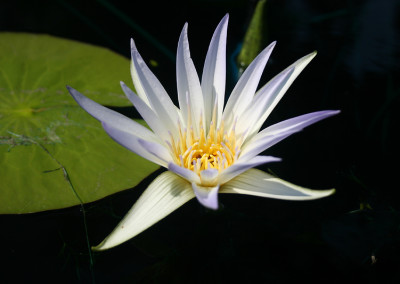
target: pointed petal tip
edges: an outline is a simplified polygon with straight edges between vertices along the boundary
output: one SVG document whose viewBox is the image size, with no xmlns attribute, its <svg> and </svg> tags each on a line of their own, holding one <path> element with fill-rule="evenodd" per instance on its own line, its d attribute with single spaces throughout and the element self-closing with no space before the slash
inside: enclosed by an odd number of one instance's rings
<svg viewBox="0 0 400 284">
<path fill-rule="evenodd" d="M 307 199 L 306 197 L 303 201 L 313 200 L 327 197 L 333 195 L 336 191 L 336 189 L 334 188 L 331 189 L 319 190 L 308 190 L 310 195 L 309 195 Z M 301 199 L 298 200 L 302 201 Z M 289 198 L 288 200 L 290 200 Z"/>
<path fill-rule="evenodd" d="M 188 26 L 188 22 L 185 22 L 184 27 L 183 25 L 182 33 L 185 32 L 183 33 L 187 33 Z"/>
<path fill-rule="evenodd" d="M 330 189 L 324 190 L 320 190 L 321 196 L 319 197 L 326 197 L 332 195 L 336 193 L 336 189 L 334 188 Z"/>
<path fill-rule="evenodd" d="M 195 184 L 197 183 L 192 183 L 192 187 L 195 195 L 200 204 L 201 204 L 205 207 L 212 210 L 218 210 L 218 197 L 219 185 L 212 187 L 206 187 Z"/>
<path fill-rule="evenodd" d="M 303 70 L 305 66 L 307 66 L 312 59 L 317 55 L 317 51 L 314 51 L 302 57 L 296 61 L 293 65 L 297 67 L 300 66 L 304 66 L 300 69 Z"/>
<path fill-rule="evenodd" d="M 277 42 L 278 41 L 274 41 L 270 43 L 262 52 L 268 51 L 271 50 L 271 52 L 274 48 Z"/>
<path fill-rule="evenodd" d="M 335 193 L 335 189 L 318 190 L 305 188 L 291 183 L 259 170 L 251 169 L 222 186 L 220 193 L 232 193 L 249 195 L 292 201 L 308 201 L 327 197 Z"/>
<path fill-rule="evenodd" d="M 226 13 L 224 17 L 222 18 L 221 23 L 222 23 L 226 24 L 229 20 L 229 13 Z"/>
<path fill-rule="evenodd" d="M 70 92 L 76 92 L 76 90 L 70 86 L 68 85 L 66 85 L 67 90 L 71 93 L 72 96 L 72 93 Z"/>
<path fill-rule="evenodd" d="M 219 209 L 218 203 L 214 204 L 216 205 L 208 206 L 204 206 L 207 208 L 215 211 Z"/>
<path fill-rule="evenodd" d="M 219 209 L 219 205 L 218 202 L 212 203 L 208 202 L 210 203 L 203 202 L 205 201 L 201 201 L 199 200 L 201 199 L 197 198 L 198 201 L 201 205 L 210 210 L 217 211 Z"/>
<path fill-rule="evenodd" d="M 254 158 L 255 160 L 260 162 L 262 163 L 277 162 L 281 162 L 282 160 L 282 158 L 273 156 L 264 156 L 258 155 L 260 156 L 255 156 Z"/>
<path fill-rule="evenodd" d="M 71 96 L 79 103 L 80 98 L 84 97 L 80 92 L 68 85 L 66 85 L 66 87 Z"/>
<path fill-rule="evenodd" d="M 314 58 L 317 54 L 317 51 L 316 50 L 307 55 L 307 57 L 310 57 L 310 60 Z"/>
<path fill-rule="evenodd" d="M 117 246 L 137 236 L 164 218 L 195 197 L 191 185 L 171 172 L 167 171 L 159 175 L 147 188 L 133 206 L 116 227 L 99 245 L 90 248 L 94 251 L 103 251 Z"/>
<path fill-rule="evenodd" d="M 130 41 L 131 50 L 136 50 L 136 46 L 133 38 L 131 38 Z"/>
<path fill-rule="evenodd" d="M 272 42 L 259 53 L 256 58 L 260 56 L 261 59 L 263 56 L 266 60 L 266 62 L 269 58 L 269 57 L 273 50 L 277 42 L 275 41 Z"/>
<path fill-rule="evenodd" d="M 128 93 L 127 93 L 128 91 L 134 93 L 123 81 L 120 81 L 120 85 L 125 94 L 128 98 L 129 99 Z"/>
<path fill-rule="evenodd" d="M 66 88 L 69 93 L 74 97 L 73 92 L 76 92 L 75 89 L 74 90 L 71 86 L 67 85 L 66 84 Z"/>
<path fill-rule="evenodd" d="M 341 113 L 341 110 L 326 110 L 322 111 L 319 111 L 314 113 L 319 113 L 324 114 L 324 118 L 330 117 L 331 116 L 336 115 Z"/>
<path fill-rule="evenodd" d="M 96 246 L 91 246 L 91 250 L 96 252 L 108 250 L 109 249 L 115 247 L 119 245 L 119 243 L 117 244 L 113 244 L 107 243 L 108 237 L 107 237 L 100 243 Z"/>
<path fill-rule="evenodd" d="M 329 193 L 329 194 L 326 196 L 331 195 L 336 193 L 336 190 L 337 189 L 333 188 L 329 190 L 328 189 Z"/>
<path fill-rule="evenodd" d="M 188 22 L 185 22 L 185 23 L 180 34 L 179 40 L 178 43 L 178 49 L 179 47 L 179 46 L 183 40 L 184 42 L 185 38 L 186 40 L 188 36 L 187 35 L 188 31 L 187 33 L 188 29 Z"/>
<path fill-rule="evenodd" d="M 283 198 L 282 199 L 297 201 L 306 201 L 318 199 L 327 197 L 333 195 L 336 191 L 337 190 L 334 188 L 330 189 L 319 190 L 309 189 L 303 189 L 304 193 L 309 195 L 303 198 L 293 198 L 289 197 Z"/>
<path fill-rule="evenodd" d="M 100 251 L 102 251 L 97 247 L 99 246 L 91 246 L 91 250 L 95 252 Z"/>
<path fill-rule="evenodd" d="M 103 244 L 103 242 L 101 243 L 100 244 L 96 246 L 92 246 L 91 249 L 92 251 L 96 251 L 96 252 L 105 250 L 108 248 L 102 248 Z"/>
</svg>

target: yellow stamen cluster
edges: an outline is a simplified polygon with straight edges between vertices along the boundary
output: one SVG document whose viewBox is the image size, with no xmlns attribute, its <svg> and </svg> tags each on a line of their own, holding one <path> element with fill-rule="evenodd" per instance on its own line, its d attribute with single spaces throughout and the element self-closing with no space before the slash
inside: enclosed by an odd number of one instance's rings
<svg viewBox="0 0 400 284">
<path fill-rule="evenodd" d="M 211 121 L 207 137 L 201 122 L 200 125 L 200 133 L 198 137 L 195 137 L 193 128 L 183 129 L 179 124 L 179 137 L 176 142 L 171 135 L 171 142 L 170 146 L 174 155 L 173 156 L 177 164 L 193 171 L 198 174 L 203 170 L 212 168 L 220 171 L 232 165 L 238 157 L 239 152 L 234 127 L 228 133 L 224 131 L 224 126 L 222 121 L 220 128 L 216 129 L 215 124 Z"/>
</svg>

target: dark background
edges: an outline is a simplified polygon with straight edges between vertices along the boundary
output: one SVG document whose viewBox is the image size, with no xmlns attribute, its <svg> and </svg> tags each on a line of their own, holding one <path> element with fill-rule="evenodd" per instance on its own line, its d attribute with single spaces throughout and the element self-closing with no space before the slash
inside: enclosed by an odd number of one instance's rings
<svg viewBox="0 0 400 284">
<path fill-rule="evenodd" d="M 265 45 L 274 40 L 279 41 L 264 72 L 263 83 L 302 56 L 317 49 L 318 55 L 299 77 L 267 120 L 269 124 L 301 114 L 324 109 L 341 109 L 341 114 L 312 126 L 271 148 L 267 154 L 284 158 L 282 162 L 264 168 L 291 182 L 310 188 L 337 188 L 336 194 L 326 199 L 304 202 L 292 202 L 237 195 L 220 196 L 221 209 L 216 212 L 209 211 L 193 200 L 135 238 L 109 251 L 90 254 L 86 244 L 96 245 L 110 232 L 147 186 L 161 171 L 156 172 L 136 187 L 84 206 L 27 215 L 0 215 L 0 238 L 1 248 L 0 283 L 146 283 L 228 283 L 243 281 L 247 283 L 286 283 L 305 280 L 310 283 L 336 283 L 343 281 L 362 283 L 397 283 L 400 279 L 400 228 L 398 170 L 398 133 L 400 84 L 399 79 L 399 0 L 338 0 L 268 0 L 265 12 Z M 234 85 L 236 71 L 235 58 L 257 1 L 198 0 L 182 1 L 34 1 L 2 1 L 0 5 L 0 30 L 44 33 L 107 47 L 129 58 L 129 39 L 133 36 L 144 60 L 155 60 L 158 64 L 153 70 L 176 102 L 175 54 L 179 34 L 185 22 L 189 22 L 189 39 L 192 57 L 200 74 L 210 39 L 217 24 L 226 13 L 231 14 L 228 29 L 228 76 L 227 95 Z"/>
</svg>

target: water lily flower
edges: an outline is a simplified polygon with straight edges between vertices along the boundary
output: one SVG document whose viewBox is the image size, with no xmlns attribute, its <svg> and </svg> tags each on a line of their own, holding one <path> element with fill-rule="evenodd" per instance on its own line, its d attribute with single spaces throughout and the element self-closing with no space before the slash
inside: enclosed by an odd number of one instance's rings
<svg viewBox="0 0 400 284">
<path fill-rule="evenodd" d="M 221 20 L 214 33 L 206 56 L 201 83 L 190 55 L 186 23 L 181 33 L 178 44 L 176 68 L 179 109 L 175 106 L 162 85 L 148 67 L 140 55 L 132 39 L 131 44 L 131 74 L 137 95 L 121 81 L 121 86 L 126 95 L 149 126 L 151 130 L 130 119 L 87 98 L 71 87 L 67 87 L 70 93 L 82 108 L 101 122 L 104 129 L 116 142 L 135 153 L 167 169 L 152 182 L 123 219 L 108 237 L 94 249 L 103 250 L 119 245 L 142 232 L 190 200 L 196 198 L 204 206 L 214 210 L 218 208 L 218 193 L 234 193 L 289 200 L 311 200 L 327 196 L 333 193 L 335 189 L 323 190 L 312 190 L 295 185 L 264 172 L 253 168 L 262 164 L 280 161 L 277 157 L 259 155 L 264 151 L 285 138 L 309 125 L 338 113 L 334 110 L 319 111 L 292 118 L 278 123 L 259 131 L 268 116 L 295 79 L 316 54 L 314 52 L 296 61 L 257 91 L 258 83 L 275 43 L 270 44 L 253 61 L 240 78 L 224 106 L 226 67 L 226 43 L 228 14 Z"/>
</svg>

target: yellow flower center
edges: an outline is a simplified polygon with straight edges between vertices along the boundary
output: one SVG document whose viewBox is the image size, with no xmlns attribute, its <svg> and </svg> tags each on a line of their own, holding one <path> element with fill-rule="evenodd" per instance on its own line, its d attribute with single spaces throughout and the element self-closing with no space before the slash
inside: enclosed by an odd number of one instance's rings
<svg viewBox="0 0 400 284">
<path fill-rule="evenodd" d="M 210 169 L 216 169 L 220 171 L 232 165 L 236 160 L 240 152 L 239 148 L 241 143 L 237 143 L 234 126 L 228 133 L 224 131 L 224 124 L 222 122 L 220 127 L 216 129 L 215 125 L 212 121 L 207 135 L 206 137 L 202 123 L 200 123 L 200 133 L 199 137 L 195 137 L 193 129 L 194 128 L 184 129 L 179 125 L 179 137 L 176 142 L 171 135 L 171 145 L 170 146 L 172 149 L 174 160 L 180 166 L 193 171 L 199 175 L 202 170 Z"/>
</svg>

